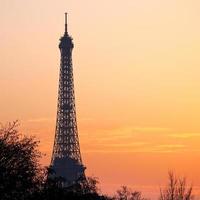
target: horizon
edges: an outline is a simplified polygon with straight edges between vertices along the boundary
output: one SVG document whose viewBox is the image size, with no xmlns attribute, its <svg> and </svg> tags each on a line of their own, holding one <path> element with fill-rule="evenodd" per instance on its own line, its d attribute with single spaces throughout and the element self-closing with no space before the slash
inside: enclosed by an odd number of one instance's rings
<svg viewBox="0 0 200 200">
<path fill-rule="evenodd" d="M 55 133 L 60 54 L 58 46 L 60 37 L 64 34 L 64 13 L 68 12 L 68 33 L 74 40 L 73 61 L 76 109 L 80 146 L 83 163 L 87 168 L 85 173 L 99 178 L 103 193 L 112 193 L 122 185 L 126 185 L 143 193 L 145 197 L 155 199 L 159 194 L 159 187 L 167 184 L 167 174 L 169 170 L 174 170 L 178 175 L 187 177 L 188 182 L 194 184 L 197 200 L 200 196 L 199 149 L 200 137 L 200 83 L 199 78 L 200 66 L 200 28 L 198 24 L 200 17 L 199 11 L 200 3 L 196 0 L 190 2 L 177 0 L 170 0 L 166 2 L 157 0 L 125 1 L 92 1 L 88 0 L 75 2 L 62 0 L 58 3 L 45 0 L 41 2 L 37 1 L 14 0 L 10 2 L 2 0 L 0 23 L 2 29 L 0 34 L 1 44 L 0 72 L 1 98 L 0 108 L 1 112 L 0 122 L 4 123 L 18 119 L 21 123 L 20 130 L 23 133 L 36 136 L 40 141 L 39 149 L 44 155 L 41 161 L 42 165 L 49 165 L 52 152 L 53 142 Z"/>
</svg>

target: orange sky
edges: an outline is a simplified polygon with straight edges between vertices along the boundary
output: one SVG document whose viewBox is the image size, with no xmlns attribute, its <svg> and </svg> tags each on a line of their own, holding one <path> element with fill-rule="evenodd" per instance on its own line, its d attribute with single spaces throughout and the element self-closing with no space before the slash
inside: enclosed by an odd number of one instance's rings
<svg viewBox="0 0 200 200">
<path fill-rule="evenodd" d="M 189 1 L 185 0 L 108 0 L 95 1 L 89 0 L 82 1 L 62 0 L 58 1 L 48 0 L 41 1 L 37 0 L 1 0 L 0 13 L 0 22 L 1 26 L 0 37 L 0 90 L 1 94 L 0 103 L 0 121 L 4 122 L 19 119 L 21 123 L 21 129 L 31 135 L 36 135 L 40 142 L 40 150 L 47 155 L 42 159 L 42 163 L 48 165 L 50 159 L 54 135 L 57 99 L 59 64 L 60 56 L 58 46 L 59 39 L 64 31 L 64 12 L 69 12 L 69 32 L 73 36 L 75 45 L 73 53 L 77 115 L 80 141 L 83 160 L 87 168 L 87 174 L 99 177 L 103 192 L 111 192 L 123 184 L 143 191 L 145 195 L 155 196 L 159 189 L 166 181 L 168 169 L 175 169 L 178 174 L 185 175 L 198 187 L 200 186 L 199 163 L 200 151 L 200 82 L 199 78 L 200 70 L 200 25 L 200 1 L 196 0 Z M 200 193 L 197 187 L 196 193 Z"/>
</svg>

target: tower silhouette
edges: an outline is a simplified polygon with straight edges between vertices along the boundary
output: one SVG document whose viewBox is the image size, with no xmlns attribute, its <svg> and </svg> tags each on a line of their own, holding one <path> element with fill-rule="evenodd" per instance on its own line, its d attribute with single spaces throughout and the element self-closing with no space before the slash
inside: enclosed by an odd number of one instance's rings
<svg viewBox="0 0 200 200">
<path fill-rule="evenodd" d="M 58 98 L 57 113 L 57 117 L 55 135 L 51 165 L 55 172 L 55 176 L 59 177 L 63 177 L 65 180 L 64 186 L 68 186 L 73 185 L 76 181 L 81 179 L 85 177 L 84 171 L 85 167 L 83 166 L 80 151 L 76 115 L 75 101 L 74 88 L 73 74 L 72 59 L 72 51 L 74 46 L 72 37 L 68 35 L 67 24 L 67 13 L 65 13 L 65 30 L 64 34 L 60 39 L 59 47 L 61 55 L 60 68 L 59 85 Z"/>
</svg>

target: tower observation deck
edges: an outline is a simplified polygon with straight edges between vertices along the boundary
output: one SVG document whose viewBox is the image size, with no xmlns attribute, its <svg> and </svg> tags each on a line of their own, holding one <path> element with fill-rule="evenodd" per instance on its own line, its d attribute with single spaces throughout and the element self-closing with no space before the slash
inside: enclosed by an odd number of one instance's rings
<svg viewBox="0 0 200 200">
<path fill-rule="evenodd" d="M 69 36 L 67 28 L 67 13 L 65 13 L 65 30 L 64 34 L 60 39 L 59 47 L 61 55 L 60 67 L 59 84 L 58 94 L 57 115 L 55 135 L 51 164 L 52 168 L 55 172 L 55 177 L 63 177 L 65 180 L 64 186 L 66 187 L 72 185 L 77 181 L 85 177 L 84 170 L 85 172 L 85 167 L 83 166 L 81 157 L 78 134 L 76 115 L 75 101 L 74 86 L 73 76 L 72 57 L 72 51 L 74 46 L 71 35 Z"/>
</svg>

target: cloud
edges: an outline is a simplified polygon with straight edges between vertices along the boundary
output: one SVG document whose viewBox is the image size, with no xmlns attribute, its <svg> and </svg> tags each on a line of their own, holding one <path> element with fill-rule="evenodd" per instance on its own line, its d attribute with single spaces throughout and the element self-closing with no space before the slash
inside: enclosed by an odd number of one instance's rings
<svg viewBox="0 0 200 200">
<path fill-rule="evenodd" d="M 182 144 L 164 144 L 162 145 L 158 145 L 155 147 L 160 148 L 183 148 L 186 146 Z"/>
<path fill-rule="evenodd" d="M 186 146 L 187 145 L 179 144 L 160 144 L 162 145 L 157 145 L 153 147 L 152 148 L 152 152 L 167 153 L 171 153 L 179 151 L 185 150 Z"/>
<path fill-rule="evenodd" d="M 93 120 L 95 119 L 91 118 L 87 117 L 89 118 L 80 118 L 79 121 L 85 121 L 83 122 L 87 121 L 90 122 L 91 121 L 95 121 Z"/>
<path fill-rule="evenodd" d="M 106 144 L 103 146 L 110 147 L 129 147 L 127 148 L 134 147 L 143 146 L 147 144 L 148 143 L 142 142 L 132 142 L 130 143 L 120 143 L 110 144 Z"/>
<path fill-rule="evenodd" d="M 171 129 L 163 127 L 134 127 L 134 131 L 147 132 L 164 132 L 172 130 Z"/>
<path fill-rule="evenodd" d="M 175 134 L 169 134 L 168 136 L 176 138 L 184 138 L 182 139 L 186 138 L 184 139 L 195 137 L 199 137 L 200 135 L 200 133 L 179 133 Z"/>
<path fill-rule="evenodd" d="M 107 144 L 97 143 L 94 145 L 92 145 L 83 152 L 88 153 L 170 153 L 179 152 L 185 150 L 186 146 L 182 144 L 165 144 L 157 145 L 149 143 L 143 142 L 132 142 L 130 143 L 125 143 Z"/>
<path fill-rule="evenodd" d="M 29 122 L 33 123 L 31 122 L 35 123 L 36 121 L 36 123 L 39 122 L 43 122 L 56 120 L 53 118 L 35 118 L 33 119 L 29 119 L 25 122 Z"/>
</svg>

